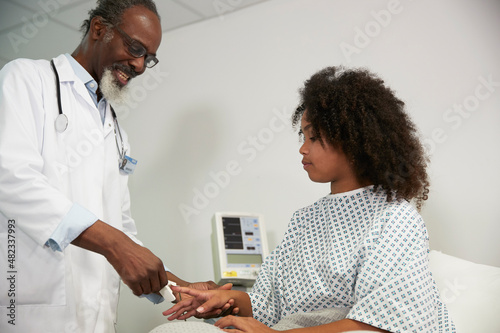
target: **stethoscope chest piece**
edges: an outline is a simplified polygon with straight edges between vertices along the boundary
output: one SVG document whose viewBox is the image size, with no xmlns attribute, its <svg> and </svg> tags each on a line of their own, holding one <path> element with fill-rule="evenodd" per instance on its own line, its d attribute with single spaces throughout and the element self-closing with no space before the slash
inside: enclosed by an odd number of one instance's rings
<svg viewBox="0 0 500 333">
<path fill-rule="evenodd" d="M 59 114 L 56 118 L 55 123 L 55 127 L 56 131 L 60 133 L 64 132 L 67 128 L 68 124 L 68 119 L 66 115 L 64 114 Z"/>
<path fill-rule="evenodd" d="M 58 105 L 58 109 L 59 113 L 55 121 L 55 128 L 57 132 L 61 133 L 65 131 L 68 125 L 68 120 L 67 116 L 63 113 L 61 103 L 61 98 L 60 85 L 58 72 L 56 68 L 53 60 L 51 60 L 51 66 L 54 72 L 56 79 L 57 99 Z"/>
</svg>

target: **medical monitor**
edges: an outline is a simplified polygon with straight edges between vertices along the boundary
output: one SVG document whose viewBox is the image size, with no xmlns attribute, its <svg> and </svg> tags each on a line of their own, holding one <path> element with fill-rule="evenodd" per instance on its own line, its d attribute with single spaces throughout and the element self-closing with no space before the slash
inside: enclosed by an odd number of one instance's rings
<svg viewBox="0 0 500 333">
<path fill-rule="evenodd" d="M 215 280 L 218 284 L 222 284 L 230 282 L 236 285 L 249 287 L 253 285 L 263 262 L 268 254 L 267 240 L 263 218 L 261 214 L 226 212 L 219 212 L 214 215 L 212 222 L 212 243 L 213 251 Z"/>
</svg>

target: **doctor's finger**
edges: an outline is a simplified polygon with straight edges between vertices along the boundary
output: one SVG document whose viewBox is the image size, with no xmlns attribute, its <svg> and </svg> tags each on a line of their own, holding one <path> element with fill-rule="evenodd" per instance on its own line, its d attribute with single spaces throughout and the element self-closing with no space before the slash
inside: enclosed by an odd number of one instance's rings
<svg viewBox="0 0 500 333">
<path fill-rule="evenodd" d="M 160 288 L 159 290 L 161 290 L 164 286 L 168 284 L 168 279 L 167 272 L 166 272 L 163 267 L 159 272 Z"/>
<path fill-rule="evenodd" d="M 139 296 L 143 294 L 144 294 L 141 284 L 133 281 L 128 281 L 124 279 L 122 281 L 129 287 L 135 296 Z"/>
<path fill-rule="evenodd" d="M 143 279 L 140 283 L 141 289 L 142 289 L 142 293 L 140 294 L 149 294 L 153 292 L 152 289 L 152 282 L 150 279 L 146 278 L 147 279 Z"/>
<path fill-rule="evenodd" d="M 167 284 L 168 282 L 168 280 L 167 279 L 167 283 L 163 284 L 162 275 L 162 271 L 163 273 L 163 274 L 166 278 L 166 275 L 163 269 L 154 274 L 152 274 L 150 278 L 151 293 L 152 292 L 159 292 L 163 286 Z"/>
</svg>

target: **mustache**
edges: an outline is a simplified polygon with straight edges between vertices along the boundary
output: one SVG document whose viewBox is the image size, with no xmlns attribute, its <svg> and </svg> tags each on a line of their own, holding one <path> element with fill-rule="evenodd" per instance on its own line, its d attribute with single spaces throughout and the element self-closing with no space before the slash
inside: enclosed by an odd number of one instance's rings
<svg viewBox="0 0 500 333">
<path fill-rule="evenodd" d="M 117 69 L 125 73 L 130 79 L 134 78 L 140 74 L 138 73 L 131 68 L 122 64 L 114 64 L 113 67 L 113 69 Z"/>
</svg>

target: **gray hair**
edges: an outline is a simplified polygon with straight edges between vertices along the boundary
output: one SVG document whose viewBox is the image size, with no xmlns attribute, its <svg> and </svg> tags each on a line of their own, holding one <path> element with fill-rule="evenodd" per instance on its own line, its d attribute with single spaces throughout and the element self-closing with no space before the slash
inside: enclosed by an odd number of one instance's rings
<svg viewBox="0 0 500 333">
<path fill-rule="evenodd" d="M 97 0 L 97 7 L 89 11 L 89 18 L 84 21 L 81 26 L 81 30 L 84 36 L 87 34 L 90 28 L 90 22 L 95 17 L 101 17 L 104 19 L 104 23 L 109 27 L 120 25 L 124 11 L 135 6 L 142 6 L 153 12 L 160 20 L 160 16 L 153 0 Z"/>
</svg>

